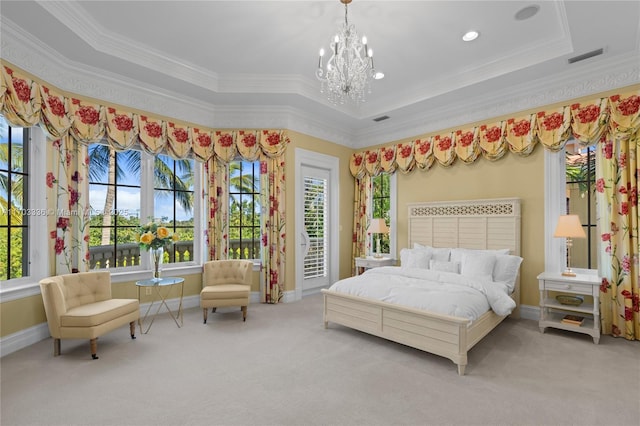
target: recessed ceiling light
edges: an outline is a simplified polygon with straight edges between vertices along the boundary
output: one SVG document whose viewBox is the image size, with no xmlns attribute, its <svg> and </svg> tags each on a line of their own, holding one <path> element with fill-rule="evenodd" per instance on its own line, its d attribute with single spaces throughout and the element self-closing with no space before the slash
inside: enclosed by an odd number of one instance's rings
<svg viewBox="0 0 640 426">
<path fill-rule="evenodd" d="M 535 4 L 526 7 L 518 11 L 515 15 L 515 19 L 518 20 L 525 20 L 530 18 L 537 14 L 540 8 L 540 6 Z"/>
<path fill-rule="evenodd" d="M 478 38 L 479 34 L 477 31 L 470 31 L 466 33 L 465 33 L 462 38 L 465 42 L 476 40 L 474 39 Z"/>
</svg>

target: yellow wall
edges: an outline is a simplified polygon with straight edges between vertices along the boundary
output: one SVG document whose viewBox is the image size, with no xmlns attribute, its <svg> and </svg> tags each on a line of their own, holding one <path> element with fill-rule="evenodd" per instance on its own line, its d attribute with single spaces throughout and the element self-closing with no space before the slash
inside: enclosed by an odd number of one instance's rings
<svg viewBox="0 0 640 426">
<path fill-rule="evenodd" d="M 521 255 L 524 260 L 521 267 L 521 304 L 538 306 L 537 275 L 544 271 L 544 153 L 542 147 L 538 147 L 529 157 L 522 157 L 509 153 L 494 163 L 481 158 L 472 164 L 455 163 L 447 169 L 436 164 L 429 170 L 415 170 L 408 174 L 398 174 L 398 249 L 406 247 L 408 239 L 408 204 L 418 202 L 517 197 L 521 199 Z"/>
</svg>

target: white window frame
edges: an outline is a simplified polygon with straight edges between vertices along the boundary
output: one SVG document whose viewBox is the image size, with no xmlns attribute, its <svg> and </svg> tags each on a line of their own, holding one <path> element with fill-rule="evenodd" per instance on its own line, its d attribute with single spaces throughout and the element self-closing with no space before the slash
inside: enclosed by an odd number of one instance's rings
<svg viewBox="0 0 640 426">
<path fill-rule="evenodd" d="M 547 149 L 544 150 L 545 188 L 545 215 L 544 219 L 545 239 L 545 271 L 560 273 L 566 269 L 566 239 L 552 237 L 560 215 L 566 214 L 566 159 L 565 150 L 564 148 L 557 152 L 553 152 Z M 578 268 L 572 267 L 575 272 L 583 274 L 597 274 L 599 270 L 595 269 Z M 596 244 L 601 244 L 598 240 Z"/>
<path fill-rule="evenodd" d="M 187 262 L 169 263 L 163 265 L 162 271 L 164 277 L 178 277 L 187 274 L 200 273 L 204 251 L 203 230 L 202 198 L 198 195 L 202 193 L 203 167 L 201 162 L 194 160 L 194 201 L 193 205 L 194 213 L 194 239 L 193 243 L 194 251 L 192 260 Z M 149 217 L 154 217 L 154 194 L 153 187 L 154 155 L 141 151 L 141 169 L 140 182 L 141 186 L 140 197 L 140 219 L 142 224 Z M 140 265 L 124 267 L 109 268 L 113 282 L 125 282 L 149 278 L 151 270 L 150 260 L 149 256 L 145 256 L 142 251 Z"/>
<path fill-rule="evenodd" d="M 263 247 L 259 240 L 259 251 L 260 257 L 251 259 L 242 259 L 252 261 L 254 265 L 254 270 L 258 270 L 262 262 L 262 253 Z M 227 206 L 229 214 L 231 210 L 230 201 L 230 169 L 228 166 L 226 171 L 227 175 Z M 241 157 L 236 157 L 233 161 L 248 162 L 253 163 L 257 163 L 260 171 L 260 161 L 261 160 L 257 159 L 253 161 L 246 160 Z M 263 189 L 261 183 L 261 177 L 259 173 L 258 177 L 260 185 L 258 195 L 259 201 L 260 203 L 263 197 Z M 260 220 L 260 230 L 264 229 L 264 222 L 266 219 L 265 215 L 261 215 Z M 229 227 L 227 223 L 227 234 L 229 231 Z"/>
<path fill-rule="evenodd" d="M 39 281 L 49 275 L 49 244 L 47 228 L 47 215 L 31 215 L 29 219 L 28 235 L 29 243 L 28 259 L 30 263 L 29 276 L 7 280 L 0 281 L 0 296 L 3 302 L 40 294 Z M 46 211 L 47 207 L 46 186 L 46 176 L 47 164 L 46 160 L 47 142 L 45 134 L 38 126 L 28 128 L 29 146 L 28 152 L 29 198 L 29 208 L 38 211 Z"/>
</svg>

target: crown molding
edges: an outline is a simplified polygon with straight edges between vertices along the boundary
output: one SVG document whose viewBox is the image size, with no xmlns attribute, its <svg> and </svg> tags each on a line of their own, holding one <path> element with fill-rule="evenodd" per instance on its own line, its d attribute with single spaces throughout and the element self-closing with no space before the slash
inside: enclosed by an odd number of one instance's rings
<svg viewBox="0 0 640 426">
<path fill-rule="evenodd" d="M 285 128 L 356 149 L 390 142 L 440 130 L 590 95 L 640 83 L 640 54 L 620 56 L 569 68 L 560 75 L 538 79 L 517 87 L 506 87 L 501 91 L 470 98 L 450 106 L 427 109 L 404 120 L 378 123 L 358 130 L 347 126 L 334 125 L 298 108 L 268 105 L 253 105 L 239 106 L 216 105 L 187 97 L 183 94 L 170 91 L 69 60 L 61 56 L 4 17 L 0 17 L 2 28 L 0 51 L 3 59 L 64 91 L 105 101 L 212 128 Z M 301 78 L 293 83 L 308 95 L 317 90 L 316 86 Z M 237 84 L 244 84 L 242 78 L 238 78 Z M 225 76 L 225 81 L 231 81 L 233 77 Z M 286 86 L 286 81 L 282 80 L 279 84 Z M 257 82 L 254 89 L 261 85 Z"/>
<path fill-rule="evenodd" d="M 604 92 L 640 83 L 640 54 L 614 57 L 578 68 L 570 68 L 563 73 L 550 78 L 544 77 L 516 87 L 506 87 L 501 91 L 466 99 L 451 106 L 428 110 L 418 116 L 413 116 L 402 122 L 383 123 L 357 132 L 352 147 L 361 148 L 420 135 L 501 116 Z"/>
</svg>

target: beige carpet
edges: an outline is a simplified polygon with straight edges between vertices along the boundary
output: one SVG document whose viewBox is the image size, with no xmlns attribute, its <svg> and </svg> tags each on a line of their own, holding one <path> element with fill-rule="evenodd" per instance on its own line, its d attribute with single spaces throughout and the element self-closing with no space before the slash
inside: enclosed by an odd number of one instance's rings
<svg viewBox="0 0 640 426">
<path fill-rule="evenodd" d="M 251 304 L 246 324 L 242 322 L 239 308 L 218 310 L 203 326 L 200 308 L 185 311 L 184 328 L 180 328 L 165 314 L 157 318 L 149 333 L 131 341 L 126 327 L 99 338 L 98 360 L 91 361 L 87 341 L 62 341 L 62 356 L 53 358 L 51 338 L 1 358 L 1 426 L 26 425 L 613 425 L 640 425 L 640 342 L 630 342 L 605 336 L 595 346 L 589 336 L 552 330 L 541 335 L 536 322 L 507 320 L 470 351 L 466 377 L 458 377 L 456 366 L 449 360 L 335 325 L 326 330 L 322 326 L 322 296 L 314 295 L 295 303 L 276 305 Z"/>
</svg>

